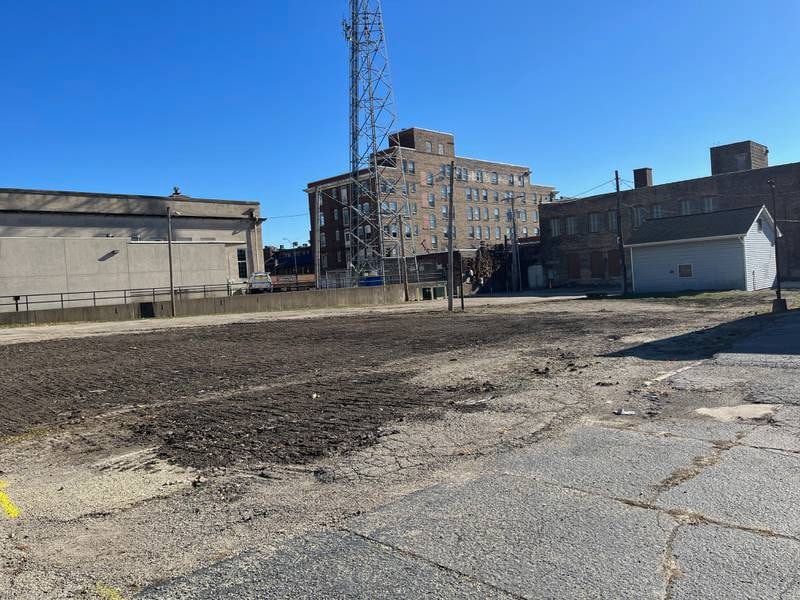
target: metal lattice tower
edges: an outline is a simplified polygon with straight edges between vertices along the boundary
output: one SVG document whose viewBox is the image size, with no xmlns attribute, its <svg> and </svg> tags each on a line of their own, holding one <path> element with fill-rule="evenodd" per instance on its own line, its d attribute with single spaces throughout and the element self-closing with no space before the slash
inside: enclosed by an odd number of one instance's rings
<svg viewBox="0 0 800 600">
<path fill-rule="evenodd" d="M 350 0 L 350 21 L 344 24 L 345 34 L 350 46 L 350 191 L 347 209 L 350 214 L 350 244 L 347 257 L 349 269 L 356 275 L 403 276 L 413 269 L 413 277 L 417 272 L 413 226 L 408 208 L 408 192 L 401 147 L 393 144 L 390 134 L 399 130 L 392 87 L 380 0 Z M 413 260 L 407 263 L 409 255 Z"/>
</svg>

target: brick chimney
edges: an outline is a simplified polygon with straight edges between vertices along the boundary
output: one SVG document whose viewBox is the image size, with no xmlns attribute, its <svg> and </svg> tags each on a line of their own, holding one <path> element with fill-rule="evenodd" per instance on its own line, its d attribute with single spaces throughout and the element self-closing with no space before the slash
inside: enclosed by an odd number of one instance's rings
<svg viewBox="0 0 800 600">
<path fill-rule="evenodd" d="M 653 185 L 652 176 L 652 168 L 644 167 L 646 168 L 642 168 L 634 169 L 633 173 L 634 177 L 634 182 L 635 188 L 647 187 L 651 187 Z"/>
</svg>

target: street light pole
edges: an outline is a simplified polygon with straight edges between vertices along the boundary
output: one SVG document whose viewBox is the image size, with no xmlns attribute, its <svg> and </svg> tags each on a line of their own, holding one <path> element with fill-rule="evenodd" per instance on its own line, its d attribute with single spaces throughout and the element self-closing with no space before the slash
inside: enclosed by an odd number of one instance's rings
<svg viewBox="0 0 800 600">
<path fill-rule="evenodd" d="M 173 259 L 172 252 L 172 209 L 168 205 L 167 210 L 168 257 L 169 265 L 169 281 L 171 310 L 171 316 L 175 318 L 176 314 L 174 286 Z"/>
<path fill-rule="evenodd" d="M 767 183 L 771 189 L 772 201 L 772 212 L 774 227 L 774 235 L 775 237 L 774 246 L 776 273 L 776 298 L 773 302 L 772 312 L 783 312 L 787 310 L 787 305 L 786 300 L 782 298 L 781 289 L 781 281 L 779 255 L 779 232 L 777 223 L 778 219 L 777 215 L 776 196 L 776 184 L 774 180 L 770 179 Z"/>
</svg>

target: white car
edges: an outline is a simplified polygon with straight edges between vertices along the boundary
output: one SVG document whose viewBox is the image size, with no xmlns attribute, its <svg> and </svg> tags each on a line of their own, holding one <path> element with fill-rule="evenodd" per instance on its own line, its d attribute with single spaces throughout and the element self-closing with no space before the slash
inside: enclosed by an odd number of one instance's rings
<svg viewBox="0 0 800 600">
<path fill-rule="evenodd" d="M 255 272 L 249 278 L 247 284 L 247 293 L 252 294 L 267 292 L 272 292 L 272 282 L 270 274 L 263 272 Z"/>
</svg>

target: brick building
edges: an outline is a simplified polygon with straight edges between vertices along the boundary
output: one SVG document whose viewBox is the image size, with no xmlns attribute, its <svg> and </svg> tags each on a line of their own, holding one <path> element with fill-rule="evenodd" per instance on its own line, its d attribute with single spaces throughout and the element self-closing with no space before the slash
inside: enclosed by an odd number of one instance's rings
<svg viewBox="0 0 800 600">
<path fill-rule="evenodd" d="M 405 190 L 398 189 L 389 196 L 387 210 L 403 210 L 406 254 L 410 255 L 412 244 L 418 256 L 441 251 L 447 247 L 448 201 L 451 159 L 455 161 L 454 186 L 454 246 L 464 249 L 477 248 L 481 243 L 502 244 L 505 236 L 511 236 L 511 198 L 515 199 L 518 237 L 539 236 L 539 205 L 555 197 L 555 188 L 532 183 L 529 167 L 457 156 L 453 134 L 411 127 L 390 136 L 390 147 L 400 146 L 402 150 L 402 165 L 406 183 Z M 315 248 L 314 199 L 319 190 L 321 200 L 320 219 L 320 268 L 323 273 L 347 270 L 347 250 L 349 242 L 347 206 L 349 173 L 307 183 L 311 219 L 311 247 Z M 399 232 L 391 230 L 390 235 L 397 236 Z"/>
<path fill-rule="evenodd" d="M 781 258 L 781 272 L 784 278 L 800 280 L 800 162 L 768 167 L 768 149 L 763 145 L 747 141 L 711 148 L 711 176 L 657 185 L 652 184 L 652 170 L 648 168 L 634 170 L 634 189 L 621 191 L 621 216 L 623 241 L 647 219 L 723 210 L 765 204 L 772 212 L 771 193 L 767 181 L 771 179 L 776 183 L 778 225 L 783 234 L 780 242 Z M 580 199 L 559 201 L 541 206 L 542 234 L 541 259 L 547 275 L 555 285 L 620 285 L 621 281 L 616 228 L 617 195 L 613 192 Z"/>
</svg>

